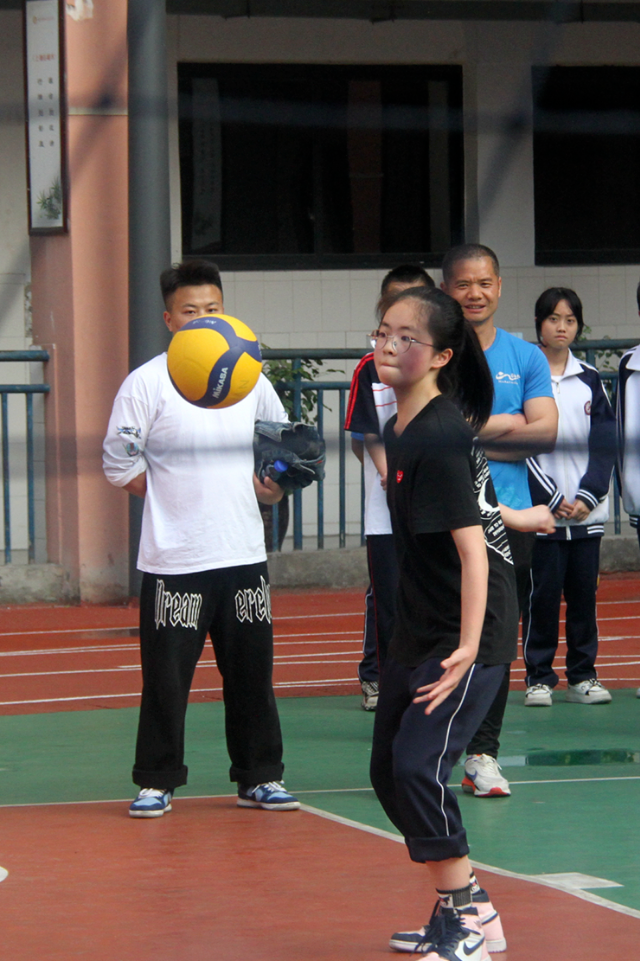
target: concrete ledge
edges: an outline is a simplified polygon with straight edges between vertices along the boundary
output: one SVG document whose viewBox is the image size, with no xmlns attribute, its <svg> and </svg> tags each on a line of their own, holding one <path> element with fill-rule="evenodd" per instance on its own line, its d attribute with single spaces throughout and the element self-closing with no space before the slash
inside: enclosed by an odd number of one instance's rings
<svg viewBox="0 0 640 961">
<path fill-rule="evenodd" d="M 604 537 L 602 541 L 600 559 L 600 570 L 604 572 L 619 572 L 640 570 L 640 554 L 637 536 L 618 535 L 613 537 Z"/>
<path fill-rule="evenodd" d="M 337 589 L 352 588 L 365 590 L 368 583 L 368 575 L 366 549 L 363 547 L 355 549 L 316 551 L 301 551 L 269 554 L 268 562 L 271 585 L 278 588 L 314 588 Z"/>
<path fill-rule="evenodd" d="M 315 551 L 301 551 L 269 554 L 268 560 L 271 584 L 275 587 L 288 589 L 309 588 L 339 589 L 344 588 L 366 589 L 368 582 L 368 573 L 365 547 L 354 549 Z M 603 537 L 601 548 L 600 571 L 607 572 L 640 570 L 640 554 L 637 537 L 633 536 Z"/>
<path fill-rule="evenodd" d="M 269 555 L 269 568 L 271 584 L 276 588 L 291 589 L 367 589 L 368 573 L 365 547 L 354 549 L 273 553 Z M 54 564 L 37 565 L 16 565 L 0 566 L 0 605 L 38 603 L 74 603 L 78 600 L 71 590 L 69 578 L 62 567 Z M 604 572 L 640 571 L 640 553 L 636 536 L 603 537 L 601 552 L 600 569 Z"/>
<path fill-rule="evenodd" d="M 74 599 L 71 593 L 68 579 L 63 568 L 53 564 L 33 564 L 31 565 L 14 565 L 0 566 L 0 605 L 39 603 L 71 603 Z"/>
</svg>

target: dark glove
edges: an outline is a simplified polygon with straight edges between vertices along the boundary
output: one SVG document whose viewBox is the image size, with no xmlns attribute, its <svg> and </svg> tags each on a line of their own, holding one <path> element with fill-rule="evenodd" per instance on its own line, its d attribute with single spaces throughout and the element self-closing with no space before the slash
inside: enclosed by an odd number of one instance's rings
<svg viewBox="0 0 640 961">
<path fill-rule="evenodd" d="M 255 472 L 261 481 L 268 476 L 281 486 L 286 493 L 307 487 L 314 481 L 322 480 L 325 475 L 324 468 L 326 457 L 324 440 L 320 438 L 316 429 L 303 423 L 282 423 L 266 421 L 256 421 L 254 429 L 254 442 Z"/>
</svg>

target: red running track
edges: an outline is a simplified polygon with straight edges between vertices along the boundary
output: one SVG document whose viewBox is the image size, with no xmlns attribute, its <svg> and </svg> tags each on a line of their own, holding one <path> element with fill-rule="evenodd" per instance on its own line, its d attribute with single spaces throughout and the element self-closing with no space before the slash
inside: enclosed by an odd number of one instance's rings
<svg viewBox="0 0 640 961">
<path fill-rule="evenodd" d="M 0 608 L 0 715 L 138 706 L 141 683 L 137 636 L 137 611 L 135 607 L 26 607 Z M 275 647 L 274 682 L 277 696 L 359 693 L 356 669 L 362 653 L 363 593 L 350 591 L 287 594 L 273 591 Z M 600 633 L 599 677 L 609 687 L 640 686 L 640 575 L 604 576 L 600 587 L 598 612 Z M 222 686 L 210 643 L 206 646 L 195 674 L 191 701 L 222 700 Z M 521 659 L 513 665 L 513 687 L 523 689 L 524 668 Z M 563 660 L 565 650 L 562 630 L 558 662 Z"/>
</svg>

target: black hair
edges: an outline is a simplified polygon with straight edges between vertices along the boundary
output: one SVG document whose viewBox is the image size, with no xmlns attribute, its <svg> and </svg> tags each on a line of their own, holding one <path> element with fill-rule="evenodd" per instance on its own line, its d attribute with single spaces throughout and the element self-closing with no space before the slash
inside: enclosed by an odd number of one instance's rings
<svg viewBox="0 0 640 961">
<path fill-rule="evenodd" d="M 491 248 L 481 244 L 464 244 L 452 248 L 445 254 L 442 264 L 442 270 L 444 282 L 447 283 L 451 277 L 455 265 L 460 262 L 469 260 L 480 259 L 486 257 L 491 260 L 496 276 L 500 276 L 500 268 L 497 256 Z"/>
<path fill-rule="evenodd" d="M 384 300 L 382 317 L 391 306 L 401 300 L 412 300 L 416 302 L 420 320 L 428 331 L 433 347 L 439 352 L 450 348 L 453 353 L 448 363 L 439 369 L 436 383 L 439 390 L 456 403 L 473 428 L 478 431 L 487 421 L 491 413 L 493 402 L 493 379 L 482 348 L 473 327 L 465 318 L 459 303 L 441 290 L 421 287 L 408 289 Z"/>
<path fill-rule="evenodd" d="M 537 338 L 541 343 L 541 325 L 555 310 L 560 300 L 565 300 L 569 305 L 576 319 L 578 328 L 577 337 L 581 336 L 584 326 L 582 304 L 580 299 L 576 292 L 571 289 L 562 287 L 553 287 L 544 291 L 538 298 L 535 305 L 535 323 Z"/>
<path fill-rule="evenodd" d="M 390 285 L 397 283 L 410 285 L 423 286 L 430 288 L 436 287 L 433 279 L 421 265 L 406 264 L 402 264 L 390 270 L 383 279 L 381 286 L 381 296 L 385 295 Z"/>
<path fill-rule="evenodd" d="M 215 263 L 201 259 L 196 259 L 173 265 L 160 274 L 160 283 L 162 296 L 166 306 L 169 306 L 169 300 L 178 289 L 182 287 L 212 285 L 218 287 L 222 294 L 222 284 L 219 269 Z"/>
</svg>

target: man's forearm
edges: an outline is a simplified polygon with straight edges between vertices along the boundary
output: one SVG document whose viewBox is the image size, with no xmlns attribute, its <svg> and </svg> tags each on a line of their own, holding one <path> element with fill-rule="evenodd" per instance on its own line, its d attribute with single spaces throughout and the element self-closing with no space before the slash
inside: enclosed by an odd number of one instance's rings
<svg viewBox="0 0 640 961">
<path fill-rule="evenodd" d="M 143 471 L 132 480 L 128 484 L 124 485 L 123 489 L 134 495 L 144 498 L 146 494 L 147 486 L 146 471 Z"/>
<path fill-rule="evenodd" d="M 488 459 L 499 461 L 520 461 L 537 454 L 552 451 L 556 442 L 556 427 L 545 424 L 535 422 L 514 429 L 493 439 L 484 445 L 485 452 Z"/>
</svg>

